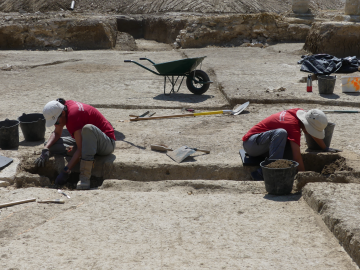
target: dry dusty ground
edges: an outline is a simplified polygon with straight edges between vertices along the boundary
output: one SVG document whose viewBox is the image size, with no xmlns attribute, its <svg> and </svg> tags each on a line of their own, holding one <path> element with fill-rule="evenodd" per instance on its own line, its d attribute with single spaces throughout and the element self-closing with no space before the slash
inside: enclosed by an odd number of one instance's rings
<svg viewBox="0 0 360 270">
<path fill-rule="evenodd" d="M 188 181 L 131 182 L 127 181 L 106 181 L 103 189 L 80 192 L 67 190 L 72 199 L 68 200 L 52 189 L 38 188 L 16 189 L 12 187 L 0 189 L 0 203 L 31 198 L 49 199 L 63 198 L 67 201 L 64 205 L 30 203 L 3 209 L 0 214 L 0 264 L 3 269 L 238 269 L 358 269 L 318 216 L 307 206 L 299 194 L 283 197 L 267 196 L 262 183 L 227 181 Z M 78 51 L 70 52 L 0 51 L 0 67 L 12 67 L 0 71 L 1 119 L 15 119 L 23 113 L 41 112 L 45 103 L 58 97 L 77 100 L 97 106 L 116 128 L 118 141 L 114 157 L 119 166 L 136 165 L 151 168 L 159 165 L 172 167 L 174 163 L 165 154 L 152 152 L 149 146 L 153 143 L 165 143 L 174 148 L 185 144 L 211 150 L 211 155 L 196 155 L 188 162 L 178 165 L 185 170 L 198 164 L 203 166 L 242 167 L 238 152 L 241 147 L 241 138 L 249 128 L 268 115 L 290 107 L 330 109 L 355 109 L 339 105 L 343 102 L 357 106 L 359 96 L 343 94 L 338 84 L 332 97 L 321 96 L 315 91 L 309 94 L 305 93 L 305 84 L 297 81 L 304 76 L 297 64 L 302 44 L 281 44 L 264 49 L 256 48 L 208 48 L 196 50 L 164 50 L 160 52 Z M 178 94 L 170 96 L 162 95 L 163 79 L 131 63 L 123 63 L 125 59 L 137 59 L 145 56 L 157 62 L 170 61 L 193 56 L 207 55 L 202 67 L 214 81 L 208 92 L 201 96 L 192 95 L 183 85 Z M 156 111 L 155 115 L 180 114 L 183 107 L 190 107 L 198 111 L 232 107 L 232 100 L 252 98 L 252 102 L 245 113 L 238 116 L 219 115 L 127 123 L 119 121 L 129 119 L 129 114 L 138 114 L 148 110 Z M 357 135 L 360 131 L 357 114 L 329 114 L 329 120 L 336 123 L 332 146 L 360 154 Z M 16 151 L 0 151 L 4 156 L 19 157 L 31 153 L 30 162 L 37 157 L 33 153 L 41 149 L 41 142 L 27 143 L 20 132 L 20 148 Z M 276 87 L 276 81 L 287 84 L 285 93 L 265 93 L 266 87 Z M 260 104 L 270 97 L 274 102 L 293 102 L 280 104 Z M 305 100 L 322 102 L 323 105 L 306 104 Z M 272 81 L 264 80 L 263 76 L 272 76 Z M 307 150 L 302 137 L 302 151 Z M 265 59 L 268 67 L 263 67 Z"/>
<path fill-rule="evenodd" d="M 211 269 L 322 269 L 347 270 L 358 269 L 321 220 L 298 195 L 280 197 L 265 195 L 262 183 L 222 181 L 177 181 L 142 183 L 136 184 L 126 181 L 107 181 L 106 185 L 107 189 L 82 192 L 68 191 L 72 199 L 67 199 L 54 190 L 34 188 L 18 190 L 0 190 L 1 201 L 12 201 L 21 198 L 36 198 L 45 199 L 62 198 L 66 200 L 64 205 L 30 203 L 3 209 L 0 215 L 0 268 L 5 269 Z"/>
</svg>

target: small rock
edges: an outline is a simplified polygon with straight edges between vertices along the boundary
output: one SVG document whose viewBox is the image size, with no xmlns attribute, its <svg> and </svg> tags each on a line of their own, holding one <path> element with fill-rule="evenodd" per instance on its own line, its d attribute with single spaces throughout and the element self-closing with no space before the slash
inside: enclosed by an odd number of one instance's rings
<svg viewBox="0 0 360 270">
<path fill-rule="evenodd" d="M 281 92 L 286 91 L 286 88 L 282 87 L 278 88 L 268 88 L 264 91 L 267 93 Z"/>
<path fill-rule="evenodd" d="M 5 181 L 0 181 L 0 187 L 7 187 L 9 184 L 9 182 Z"/>
<path fill-rule="evenodd" d="M 1 68 L 1 70 L 7 71 L 11 71 L 12 69 L 12 65 L 7 64 L 7 65 Z"/>
</svg>

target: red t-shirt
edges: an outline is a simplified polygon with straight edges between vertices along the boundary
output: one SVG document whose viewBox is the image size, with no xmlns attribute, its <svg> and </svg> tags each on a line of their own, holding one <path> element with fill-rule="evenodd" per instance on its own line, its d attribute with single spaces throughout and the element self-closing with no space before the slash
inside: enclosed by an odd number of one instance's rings
<svg viewBox="0 0 360 270">
<path fill-rule="evenodd" d="M 66 127 L 69 132 L 74 139 L 74 131 L 80 130 L 87 124 L 92 124 L 98 128 L 110 138 L 116 140 L 114 133 L 114 129 L 106 118 L 95 108 L 89 105 L 71 100 L 68 100 L 64 103 L 67 107 L 68 111 Z"/>
<path fill-rule="evenodd" d="M 294 109 L 284 110 L 284 111 L 271 115 L 254 126 L 243 136 L 242 140 L 244 141 L 248 140 L 250 136 L 260 133 L 275 129 L 282 128 L 287 131 L 288 135 L 287 139 L 296 143 L 300 146 L 301 135 L 301 131 L 299 121 L 301 121 L 297 118 L 296 113 L 301 108 L 296 108 Z"/>
</svg>

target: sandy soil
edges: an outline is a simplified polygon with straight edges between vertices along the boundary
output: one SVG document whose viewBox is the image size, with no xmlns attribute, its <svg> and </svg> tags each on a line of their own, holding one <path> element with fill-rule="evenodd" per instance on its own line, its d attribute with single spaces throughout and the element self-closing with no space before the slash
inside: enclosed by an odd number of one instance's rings
<svg viewBox="0 0 360 270">
<path fill-rule="evenodd" d="M 141 183 L 136 183 L 125 181 L 107 181 L 104 185 L 105 189 L 81 192 L 67 191 L 71 198 L 70 200 L 53 190 L 34 188 L 15 190 L 0 189 L 1 202 L 29 198 L 50 199 L 61 198 L 66 200 L 65 204 L 42 204 L 34 202 L 3 209 L 0 214 L 0 268 L 5 269 L 212 269 L 314 269 L 354 270 L 358 269 L 318 217 L 297 194 L 281 197 L 266 195 L 261 183 L 222 181 L 180 181 Z"/>
<path fill-rule="evenodd" d="M 0 188 L 0 203 L 30 198 L 47 199 L 63 198 L 67 201 L 63 205 L 30 203 L 0 210 L 0 262 L 2 269 L 224 269 L 290 269 L 358 269 L 320 219 L 304 202 L 299 194 L 283 197 L 274 197 L 266 194 L 262 183 L 227 181 L 184 181 L 135 182 L 110 180 L 104 183 L 103 189 L 80 192 L 67 190 L 72 199 L 67 199 L 52 189 L 30 188 L 26 189 Z M 114 124 L 119 140 L 114 154 L 119 164 L 138 164 L 150 167 L 160 164 L 171 166 L 171 160 L 162 153 L 153 153 L 148 146 L 152 143 L 165 143 L 172 147 L 189 144 L 211 150 L 212 155 L 196 155 L 188 164 L 213 166 L 219 163 L 223 166 L 241 166 L 238 151 L 241 146 L 241 136 L 252 126 L 268 115 L 290 107 L 299 107 L 295 100 L 302 100 L 301 108 L 339 109 L 340 102 L 357 102 L 358 95 L 344 95 L 337 85 L 335 96 L 323 97 L 315 92 L 305 97 L 305 85 L 298 82 L 303 75 L 294 60 L 300 57 L 301 44 L 282 44 L 265 50 L 250 48 L 207 48 L 199 50 L 171 50 L 132 52 L 106 51 L 50 52 L 0 51 L 0 66 L 12 66 L 0 71 L 1 118 L 16 118 L 22 114 L 41 111 L 45 103 L 60 96 L 93 104 Z M 175 60 L 195 55 L 209 55 L 202 67 L 215 80 L 206 95 L 194 96 L 183 86 L 178 94 L 166 97 L 162 92 L 163 79 L 132 64 L 124 63 L 124 59 L 137 59 L 145 56 L 158 62 Z M 237 117 L 220 115 L 131 123 L 119 121 L 129 119 L 129 114 L 140 114 L 147 110 L 156 111 L 156 115 L 179 114 L 183 107 L 191 107 L 197 111 L 231 108 L 231 99 L 238 95 L 260 101 L 270 95 L 265 92 L 267 86 L 274 86 L 277 81 L 287 83 L 288 92 L 270 94 L 272 99 L 282 100 L 291 97 L 294 103 L 269 104 L 251 104 L 245 113 Z M 329 114 L 329 120 L 336 123 L 332 146 L 359 154 L 358 134 L 360 130 L 356 115 Z M 26 143 L 21 134 L 21 144 L 18 151 L 0 151 L 5 155 L 21 156 L 27 153 L 30 163 L 37 155 L 43 143 Z M 321 100 L 323 105 L 308 104 L 303 100 Z M 272 64 L 264 70 L 260 62 L 265 60 Z M 271 73 L 272 81 L 264 79 L 263 73 Z M 302 151 L 307 150 L 302 137 Z M 340 109 L 355 109 L 346 105 Z M 56 160 L 61 166 L 64 160 Z"/>
</svg>

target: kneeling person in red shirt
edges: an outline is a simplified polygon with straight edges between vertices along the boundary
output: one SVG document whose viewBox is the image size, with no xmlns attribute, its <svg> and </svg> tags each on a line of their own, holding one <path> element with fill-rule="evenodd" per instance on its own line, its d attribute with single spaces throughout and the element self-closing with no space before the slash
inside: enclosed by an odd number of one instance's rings
<svg viewBox="0 0 360 270">
<path fill-rule="evenodd" d="M 50 153 L 57 154 L 66 154 L 68 149 L 74 147 L 75 151 L 69 163 L 58 176 L 54 182 L 58 185 L 62 185 L 66 183 L 73 167 L 80 161 L 80 178 L 77 184 L 77 189 L 89 189 L 91 173 L 95 154 L 102 155 L 109 155 L 114 151 L 116 140 L 113 127 L 105 117 L 95 108 L 89 105 L 71 100 L 58 99 L 55 101 L 51 101 L 46 104 L 43 110 L 43 114 L 46 120 L 46 126 L 49 127 L 55 125 L 55 129 L 46 143 L 41 155 L 35 162 L 37 166 L 44 166 L 45 162 L 49 159 Z M 71 136 L 72 137 L 61 137 L 65 125 Z"/>
<path fill-rule="evenodd" d="M 307 112 L 299 108 L 287 110 L 271 115 L 250 129 L 242 138 L 244 150 L 251 156 L 256 157 L 269 153 L 269 159 L 282 159 L 284 156 L 285 147 L 287 142 L 289 140 L 292 152 L 293 160 L 299 163 L 298 170 L 301 171 L 305 171 L 305 169 L 300 150 L 301 129 L 305 133 L 310 134 L 320 147 L 325 151 L 337 152 L 341 150 L 327 148 L 323 140 L 325 136 L 324 130 L 328 123 L 327 117 L 321 110 L 315 109 L 309 110 Z M 261 168 L 251 173 L 253 180 L 263 180 Z"/>
</svg>

